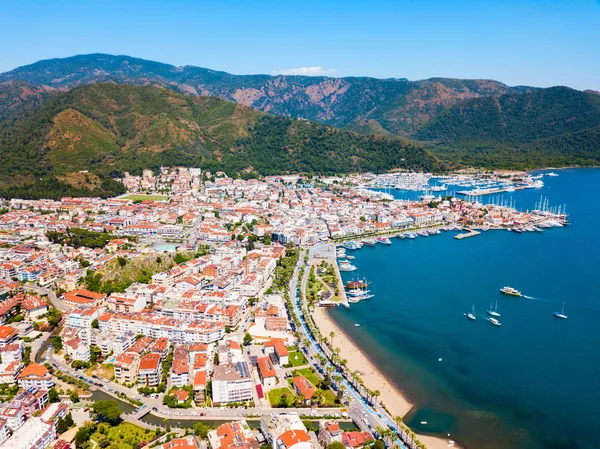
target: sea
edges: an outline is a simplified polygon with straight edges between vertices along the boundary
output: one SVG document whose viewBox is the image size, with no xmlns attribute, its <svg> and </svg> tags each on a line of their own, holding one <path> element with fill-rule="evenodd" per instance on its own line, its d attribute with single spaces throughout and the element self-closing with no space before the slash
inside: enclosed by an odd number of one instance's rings
<svg viewBox="0 0 600 449">
<path fill-rule="evenodd" d="M 600 448 L 600 396 L 600 169 L 566 169 L 555 171 L 559 177 L 543 176 L 545 187 L 480 198 L 482 202 L 512 202 L 518 210 L 531 210 L 543 195 L 550 205 L 565 205 L 570 221 L 568 226 L 518 234 L 502 230 L 491 230 L 471 238 L 455 240 L 452 232 L 409 240 L 393 238 L 390 246 L 379 244 L 346 253 L 356 256 L 357 271 L 342 274 L 344 281 L 366 276 L 375 297 L 352 305 L 350 309 L 336 308 L 329 311 L 330 315 L 384 373 L 415 405 L 404 421 L 416 432 L 451 438 L 467 448 L 506 448 L 557 449 Z M 487 319 L 486 311 L 497 303 L 501 326 L 493 326 Z M 501 294 L 498 289 L 508 285 L 521 290 L 526 297 L 514 297 Z M 398 198 L 410 198 L 415 192 L 390 191 Z M 555 318 L 553 312 L 562 310 L 563 304 L 567 320 Z M 468 320 L 465 315 L 475 307 L 477 321 Z"/>
</svg>

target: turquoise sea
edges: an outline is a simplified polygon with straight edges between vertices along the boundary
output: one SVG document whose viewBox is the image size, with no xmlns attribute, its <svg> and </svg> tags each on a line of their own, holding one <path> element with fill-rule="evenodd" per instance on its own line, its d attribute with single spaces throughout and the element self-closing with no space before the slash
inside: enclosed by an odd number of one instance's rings
<svg viewBox="0 0 600 449">
<path fill-rule="evenodd" d="M 504 231 L 489 231 L 473 238 L 454 240 L 452 232 L 409 240 L 392 239 L 392 246 L 378 245 L 351 252 L 359 271 L 342 274 L 345 280 L 367 276 L 374 298 L 351 306 L 349 310 L 339 308 L 329 311 L 332 317 L 384 372 L 416 405 L 405 420 L 415 431 L 453 438 L 468 448 L 570 448 L 600 448 L 597 426 L 600 421 L 600 214 L 600 169 L 570 169 L 557 171 L 558 177 L 544 177 L 544 188 L 504 194 L 504 199 L 513 198 L 518 209 L 531 209 L 543 194 L 552 205 L 566 204 L 571 224 L 565 227 L 520 234 Z M 497 300 L 502 327 L 492 326 L 486 319 L 486 309 Z M 498 292 L 505 285 L 513 286 L 534 299 L 509 297 Z M 551 313 L 561 310 L 563 300 L 568 320 L 557 319 Z M 478 317 L 476 321 L 467 320 L 463 313 L 471 311 L 473 304 Z"/>
</svg>

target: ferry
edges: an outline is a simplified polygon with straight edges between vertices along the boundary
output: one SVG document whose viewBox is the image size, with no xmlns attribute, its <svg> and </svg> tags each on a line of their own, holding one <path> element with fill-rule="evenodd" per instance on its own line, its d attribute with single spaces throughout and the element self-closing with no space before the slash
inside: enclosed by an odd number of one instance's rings
<svg viewBox="0 0 600 449">
<path fill-rule="evenodd" d="M 495 306 L 494 310 L 492 307 L 492 304 L 490 304 L 490 309 L 486 312 L 490 315 L 494 317 L 499 317 L 501 316 L 500 313 L 497 312 L 497 300 Z"/>
<path fill-rule="evenodd" d="M 497 326 L 501 326 L 501 324 L 497 319 L 493 318 L 489 318 L 489 322 L 494 325 Z"/>
<path fill-rule="evenodd" d="M 563 319 L 567 319 L 568 317 L 568 316 L 564 314 L 564 303 L 563 301 L 562 310 L 561 312 L 554 312 L 553 315 L 557 318 Z"/>
<path fill-rule="evenodd" d="M 377 243 L 381 243 L 387 245 L 391 245 L 391 243 L 392 243 L 390 239 L 385 237 L 377 237 L 376 240 Z"/>
<path fill-rule="evenodd" d="M 376 241 L 372 239 L 367 238 L 369 239 L 363 239 L 362 242 L 364 245 L 371 246 L 371 247 L 376 245 Z"/>
<path fill-rule="evenodd" d="M 519 291 L 511 287 L 507 286 L 506 286 L 499 290 L 504 294 L 514 296 L 522 296 L 522 293 Z"/>
<path fill-rule="evenodd" d="M 474 305 L 473 304 L 472 311 L 470 313 L 466 314 L 467 318 L 471 320 L 476 320 L 476 317 Z"/>
</svg>

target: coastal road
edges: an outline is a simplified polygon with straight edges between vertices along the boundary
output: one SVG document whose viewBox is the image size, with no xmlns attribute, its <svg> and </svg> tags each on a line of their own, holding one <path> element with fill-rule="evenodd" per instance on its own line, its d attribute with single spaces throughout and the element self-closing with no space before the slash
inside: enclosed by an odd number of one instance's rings
<svg viewBox="0 0 600 449">
<path fill-rule="evenodd" d="M 368 404 L 361 394 L 342 376 L 342 382 L 352 399 L 349 408 L 356 419 L 357 424 L 361 424 L 366 425 L 369 431 L 374 432 L 376 428 L 380 426 L 387 427 L 399 433 L 392 417 L 387 414 L 379 405 L 372 406 Z M 327 360 L 327 366 L 334 370 L 338 369 L 331 363 L 326 355 L 322 351 L 319 345 L 313 338 L 309 331 L 302 312 L 298 292 L 298 277 L 300 268 L 304 262 L 304 252 L 301 252 L 296 266 L 289 284 L 290 295 L 296 314 L 300 320 L 301 326 L 300 330 L 303 335 L 310 343 L 309 354 L 309 358 L 316 368 L 321 369 L 316 366 L 316 357 L 310 355 L 313 353 Z M 321 252 L 323 248 L 315 247 L 309 250 L 309 267 L 312 259 L 312 251 Z M 395 441 L 402 449 L 407 449 L 403 442 L 399 438 Z M 305 278 L 301 282 L 302 288 L 305 288 Z M 308 270 L 305 270 L 305 276 L 306 278 Z"/>
</svg>

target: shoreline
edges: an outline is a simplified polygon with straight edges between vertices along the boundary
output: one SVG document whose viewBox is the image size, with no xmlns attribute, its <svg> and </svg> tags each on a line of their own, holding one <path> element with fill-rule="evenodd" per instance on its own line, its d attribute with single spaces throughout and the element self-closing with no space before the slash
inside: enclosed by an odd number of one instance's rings
<svg viewBox="0 0 600 449">
<path fill-rule="evenodd" d="M 327 336 L 333 331 L 335 335 L 332 346 L 340 348 L 340 356 L 347 360 L 347 367 L 354 372 L 359 371 L 365 386 L 372 390 L 379 390 L 381 394 L 377 401 L 385 405 L 392 417 L 400 416 L 405 417 L 414 406 L 398 386 L 393 383 L 387 376 L 383 374 L 355 342 L 338 326 L 325 309 L 317 306 L 314 310 L 312 316 L 322 335 Z M 417 437 L 430 449 L 440 449 L 448 447 L 448 439 L 436 436 L 417 434 Z M 456 443 L 453 447 L 460 448 Z"/>
</svg>

